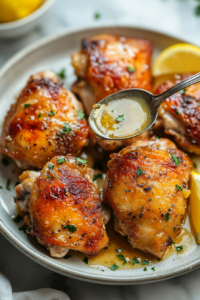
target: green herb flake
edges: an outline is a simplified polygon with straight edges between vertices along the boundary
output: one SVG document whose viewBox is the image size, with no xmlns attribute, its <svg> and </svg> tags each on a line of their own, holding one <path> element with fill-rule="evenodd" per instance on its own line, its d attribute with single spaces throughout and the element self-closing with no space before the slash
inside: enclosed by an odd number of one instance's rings
<svg viewBox="0 0 200 300">
<path fill-rule="evenodd" d="M 161 259 L 157 258 L 157 261 L 161 261 Z"/>
<path fill-rule="evenodd" d="M 183 246 L 177 246 L 176 248 L 177 252 L 181 252 L 183 250 Z"/>
<path fill-rule="evenodd" d="M 107 250 L 108 248 L 109 247 L 105 247 L 104 250 Z"/>
<path fill-rule="evenodd" d="M 51 111 L 47 113 L 51 116 L 54 116 L 55 114 L 53 110 L 49 110 Z"/>
<path fill-rule="evenodd" d="M 179 111 L 177 109 L 176 114 L 177 115 L 179 115 Z"/>
<path fill-rule="evenodd" d="M 93 181 L 97 181 L 95 180 L 99 179 L 103 178 L 103 175 L 100 173 L 96 174 L 95 174 L 93 178 Z"/>
<path fill-rule="evenodd" d="M 128 193 L 132 190 L 125 189 L 125 192 Z"/>
<path fill-rule="evenodd" d="M 53 175 L 52 175 L 54 179 L 57 179 L 57 177 Z"/>
<path fill-rule="evenodd" d="M 159 140 L 160 138 L 157 136 L 154 137 Z"/>
<path fill-rule="evenodd" d="M 143 270 L 143 271 L 147 271 L 147 270 L 146 266 Z"/>
<path fill-rule="evenodd" d="M 155 271 L 155 266 L 150 269 L 154 271 Z"/>
<path fill-rule="evenodd" d="M 85 233 L 81 234 L 82 237 L 86 236 L 85 235 Z"/>
<path fill-rule="evenodd" d="M 47 178 L 50 179 L 52 178 L 47 174 Z"/>
<path fill-rule="evenodd" d="M 88 258 L 86 256 L 83 260 L 83 263 L 84 261 L 87 265 L 88 263 Z"/>
<path fill-rule="evenodd" d="M 124 266 L 127 262 L 126 259 L 123 263 Z"/>
<path fill-rule="evenodd" d="M 168 211 L 164 217 L 166 221 L 169 221 L 169 213 Z"/>
<path fill-rule="evenodd" d="M 172 240 L 171 244 L 175 244 L 174 240 L 173 242 Z"/>
<path fill-rule="evenodd" d="M 142 217 L 142 213 L 139 214 L 140 220 Z"/>
<path fill-rule="evenodd" d="M 27 231 L 27 227 L 24 225 L 18 228 L 19 230 L 24 232 L 26 235 Z"/>
<path fill-rule="evenodd" d="M 42 117 L 43 116 L 41 112 L 38 116 L 38 118 Z"/>
<path fill-rule="evenodd" d="M 186 92 L 186 88 L 185 88 L 181 90 L 180 93 L 185 94 Z"/>
<path fill-rule="evenodd" d="M 116 119 L 117 122 L 122 122 L 126 119 L 124 119 L 124 115 L 119 115 Z"/>
<path fill-rule="evenodd" d="M 22 216 L 18 214 L 15 218 L 11 219 L 16 223 L 18 223 L 24 218 Z"/>
<path fill-rule="evenodd" d="M 69 224 L 65 226 L 65 229 L 67 229 L 71 232 L 74 233 L 77 229 L 78 228 L 74 225 L 72 225 L 74 224 L 70 225 Z"/>
<path fill-rule="evenodd" d="M 24 104 L 24 109 L 28 108 L 30 105 L 31 104 Z"/>
<path fill-rule="evenodd" d="M 183 190 L 182 187 L 176 184 L 176 187 L 178 191 L 182 191 Z"/>
<path fill-rule="evenodd" d="M 135 70 L 135 68 L 130 66 L 127 67 L 128 72 L 133 73 Z"/>
<path fill-rule="evenodd" d="M 125 259 L 123 254 L 119 254 L 118 257 L 120 259 L 124 261 Z"/>
<path fill-rule="evenodd" d="M 175 232 L 176 228 L 176 227 L 174 227 L 173 229 Z"/>
<path fill-rule="evenodd" d="M 121 247 L 117 249 L 116 252 L 117 253 L 119 254 L 123 248 Z"/>
<path fill-rule="evenodd" d="M 3 158 L 2 160 L 2 164 L 5 166 L 8 166 L 9 164 L 9 160 L 7 158 Z"/>
<path fill-rule="evenodd" d="M 96 19 L 99 19 L 101 16 L 99 12 L 96 12 L 94 15 L 95 20 Z"/>
<path fill-rule="evenodd" d="M 66 160 L 63 156 L 62 158 L 60 158 L 56 161 L 60 164 L 66 162 Z"/>
<path fill-rule="evenodd" d="M 147 200 L 150 201 L 152 201 L 152 199 Z"/>
<path fill-rule="evenodd" d="M 144 260 L 142 263 L 142 265 L 146 265 L 150 263 L 149 262 L 148 260 Z"/>
<path fill-rule="evenodd" d="M 145 174 L 141 168 L 139 167 L 138 166 L 137 175 L 138 177 L 140 174 L 145 175 Z"/>
<path fill-rule="evenodd" d="M 196 170 L 197 166 L 197 165 L 194 161 L 193 163 L 193 166 Z"/>
<path fill-rule="evenodd" d="M 47 167 L 51 170 L 53 170 L 54 166 L 55 165 L 50 165 Z"/>
<path fill-rule="evenodd" d="M 71 257 L 71 255 L 66 254 L 68 255 L 66 255 L 62 258 L 67 259 Z"/>
<path fill-rule="evenodd" d="M 119 268 L 119 264 L 118 266 L 115 262 L 111 267 L 111 270 L 114 271 L 118 269 Z"/>
<path fill-rule="evenodd" d="M 79 162 L 79 163 L 84 165 L 88 162 L 87 161 L 78 157 L 76 157 L 77 162 Z"/>
<path fill-rule="evenodd" d="M 132 264 L 140 264 L 139 260 L 135 258 L 135 259 L 132 260 Z"/>
<path fill-rule="evenodd" d="M 171 152 L 171 156 L 177 167 L 180 163 L 180 160 L 173 154 Z"/>
<path fill-rule="evenodd" d="M 142 205 L 141 209 L 143 210 L 144 208 Z"/>
<path fill-rule="evenodd" d="M 64 134 L 68 132 L 72 134 L 73 136 L 74 133 L 71 128 L 69 124 L 70 123 L 64 123 L 64 126 L 62 130 L 61 131 L 62 134 Z"/>
<path fill-rule="evenodd" d="M 9 192 L 11 190 L 10 187 L 11 179 L 8 179 L 7 181 L 6 188 Z"/>
<path fill-rule="evenodd" d="M 66 77 L 66 69 L 64 68 L 62 69 L 61 70 L 61 71 L 57 73 L 56 73 L 58 77 L 62 78 L 60 79 L 65 79 Z"/>
<path fill-rule="evenodd" d="M 79 109 L 75 110 L 77 111 L 77 116 L 79 119 L 84 120 L 85 119 L 85 115 L 83 111 Z"/>
<path fill-rule="evenodd" d="M 0 185 L 0 189 L 3 189 L 2 185 L 1 187 Z"/>
<path fill-rule="evenodd" d="M 198 16 L 200 16 L 200 5 L 197 5 L 195 8 L 195 14 Z"/>
<path fill-rule="evenodd" d="M 18 180 L 15 184 L 15 187 L 21 183 L 19 182 Z"/>
</svg>

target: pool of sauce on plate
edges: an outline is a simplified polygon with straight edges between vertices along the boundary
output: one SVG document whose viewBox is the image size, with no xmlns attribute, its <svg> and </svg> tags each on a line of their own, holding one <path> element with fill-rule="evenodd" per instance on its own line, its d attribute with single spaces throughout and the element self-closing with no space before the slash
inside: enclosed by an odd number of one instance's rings
<svg viewBox="0 0 200 300">
<path fill-rule="evenodd" d="M 86 256 L 88 259 L 88 266 L 104 270 L 104 268 L 109 268 L 115 263 L 119 266 L 118 270 L 123 269 L 133 269 L 142 268 L 146 267 L 147 269 L 153 267 L 154 263 L 159 263 L 158 259 L 148 254 L 146 254 L 138 250 L 132 248 L 128 242 L 128 238 L 121 235 L 114 230 L 113 221 L 112 217 L 106 227 L 107 233 L 109 237 L 109 241 L 108 248 L 104 249 L 97 255 L 93 257 L 84 254 L 77 251 L 70 250 L 68 254 L 73 256 L 77 256 L 82 262 Z M 172 244 L 169 248 L 162 261 L 168 258 L 174 254 L 180 256 L 187 254 L 192 251 L 197 247 L 195 240 L 193 229 L 189 219 L 188 213 L 187 213 L 184 220 L 180 235 L 174 239 L 175 244 Z M 103 160 L 106 167 L 106 161 L 109 156 L 102 158 L 102 153 L 98 153 L 93 148 L 93 152 L 91 152 L 91 147 L 87 147 L 80 156 L 88 161 L 88 167 L 94 167 L 95 161 Z M 106 169 L 102 170 L 95 169 L 95 174 L 102 174 L 102 178 L 100 178 L 95 181 L 100 192 L 101 191 L 104 183 L 105 173 Z M 120 254 L 124 255 L 124 258 L 128 258 L 129 260 L 127 263 L 123 264 L 124 262 L 117 256 Z M 137 258 L 141 263 L 133 265 L 131 259 Z M 183 246 L 183 250 L 178 253 L 176 249 L 177 246 Z M 148 260 L 150 264 L 146 265 L 142 265 L 143 260 Z M 118 254 L 115 250 L 120 249 Z"/>
<path fill-rule="evenodd" d="M 114 139 L 117 138 L 129 138 L 134 134 L 138 134 L 144 130 L 148 126 L 150 119 L 150 110 L 148 105 L 143 98 L 138 98 L 131 99 L 121 98 L 123 99 L 114 100 L 105 104 L 101 105 L 100 109 L 97 110 L 96 116 L 96 125 L 99 131 L 106 136 Z"/>
</svg>

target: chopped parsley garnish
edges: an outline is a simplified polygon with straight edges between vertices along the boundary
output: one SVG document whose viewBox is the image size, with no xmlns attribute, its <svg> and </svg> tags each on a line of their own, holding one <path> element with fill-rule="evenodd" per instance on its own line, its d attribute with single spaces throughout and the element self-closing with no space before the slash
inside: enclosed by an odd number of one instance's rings
<svg viewBox="0 0 200 300">
<path fill-rule="evenodd" d="M 183 250 L 183 246 L 177 246 L 176 248 L 177 252 L 181 252 Z"/>
<path fill-rule="evenodd" d="M 2 185 L 1 187 L 0 185 L 0 189 L 3 189 Z"/>
<path fill-rule="evenodd" d="M 143 210 L 144 208 L 142 205 L 141 209 Z"/>
<path fill-rule="evenodd" d="M 138 177 L 140 174 L 145 175 L 145 174 L 141 168 L 139 166 L 138 168 L 137 173 Z"/>
<path fill-rule="evenodd" d="M 72 256 L 67 254 L 62 258 L 67 259 L 71 257 Z"/>
<path fill-rule="evenodd" d="M 86 236 L 85 235 L 85 233 L 81 234 L 82 237 Z"/>
<path fill-rule="evenodd" d="M 107 250 L 108 248 L 109 247 L 105 247 L 104 250 Z"/>
<path fill-rule="evenodd" d="M 25 225 L 24 225 L 18 228 L 19 230 L 24 232 L 26 235 L 27 231 L 26 233 L 27 229 Z"/>
<path fill-rule="evenodd" d="M 128 72 L 133 73 L 135 70 L 135 68 L 130 66 L 127 67 Z"/>
<path fill-rule="evenodd" d="M 51 111 L 47 113 L 51 116 L 54 116 L 55 114 L 53 110 L 49 110 Z"/>
<path fill-rule="evenodd" d="M 69 224 L 65 226 L 65 229 L 67 229 L 71 232 L 74 233 L 77 229 L 78 228 L 74 225 L 72 225 L 74 224 L 70 225 Z"/>
<path fill-rule="evenodd" d="M 50 165 L 47 167 L 51 170 L 53 170 L 54 166 L 55 165 Z"/>
<path fill-rule="evenodd" d="M 182 187 L 176 184 L 176 187 L 178 191 L 182 191 L 183 190 Z"/>
<path fill-rule="evenodd" d="M 155 136 L 156 139 L 161 139 L 157 136 Z"/>
<path fill-rule="evenodd" d="M 146 265 L 150 263 L 149 262 L 148 260 L 144 260 L 142 263 L 142 265 Z"/>
<path fill-rule="evenodd" d="M 125 259 L 123 254 L 119 254 L 118 257 L 120 259 L 124 261 Z"/>
<path fill-rule="evenodd" d="M 6 188 L 9 192 L 10 190 L 10 186 L 11 180 L 9 178 L 7 181 Z"/>
<path fill-rule="evenodd" d="M 154 271 L 155 271 L 155 266 L 150 269 Z"/>
<path fill-rule="evenodd" d="M 25 109 L 31 105 L 29 104 L 24 104 L 24 109 Z"/>
<path fill-rule="evenodd" d="M 3 158 L 2 160 L 2 164 L 5 166 L 8 166 L 9 164 L 9 160 L 7 158 Z"/>
<path fill-rule="evenodd" d="M 61 78 L 61 79 L 65 79 L 66 77 L 66 71 L 64 67 L 62 70 L 61 68 L 61 71 L 57 73 L 57 76 Z"/>
<path fill-rule="evenodd" d="M 64 134 L 68 132 L 69 132 L 73 135 L 74 134 L 69 124 L 70 123 L 64 123 L 64 126 L 62 130 L 61 131 L 62 134 Z"/>
<path fill-rule="evenodd" d="M 15 187 L 21 183 L 19 182 L 18 180 L 15 184 Z"/>
<path fill-rule="evenodd" d="M 176 112 L 176 115 L 180 114 L 179 113 L 178 109 Z"/>
<path fill-rule="evenodd" d="M 176 227 L 174 227 L 173 229 L 175 232 L 176 228 Z"/>
<path fill-rule="evenodd" d="M 38 116 L 38 118 L 42 117 L 42 113 L 41 112 Z"/>
<path fill-rule="evenodd" d="M 102 174 L 98 173 L 99 174 L 95 174 L 93 178 L 93 181 L 97 181 L 95 180 L 102 178 L 104 176 Z"/>
<path fill-rule="evenodd" d="M 77 162 L 79 162 L 79 163 L 84 165 L 88 162 L 87 161 L 78 157 L 76 157 Z"/>
<path fill-rule="evenodd" d="M 122 248 L 119 248 L 116 250 L 116 254 L 117 252 L 119 254 L 123 248 L 121 247 Z"/>
<path fill-rule="evenodd" d="M 172 240 L 171 244 L 175 244 L 174 240 L 173 242 Z"/>
<path fill-rule="evenodd" d="M 52 178 L 47 174 L 47 178 L 50 179 Z"/>
<path fill-rule="evenodd" d="M 119 264 L 118 266 L 115 262 L 111 267 L 111 270 L 114 271 L 118 269 L 119 268 Z"/>
<path fill-rule="evenodd" d="M 158 258 L 157 261 L 161 261 L 162 260 Z"/>
<path fill-rule="evenodd" d="M 143 270 L 143 271 L 147 271 L 147 270 L 146 266 Z"/>
<path fill-rule="evenodd" d="M 185 88 L 181 90 L 180 93 L 185 94 L 186 90 L 186 88 Z"/>
<path fill-rule="evenodd" d="M 180 160 L 173 154 L 171 152 L 171 156 L 177 167 L 180 163 Z"/>
<path fill-rule="evenodd" d="M 136 258 L 132 260 L 132 264 L 140 264 L 139 260 L 137 260 Z"/>
<path fill-rule="evenodd" d="M 147 200 L 150 201 L 152 201 L 152 199 Z"/>
<path fill-rule="evenodd" d="M 194 161 L 193 163 L 193 166 L 196 170 L 197 166 L 197 165 Z"/>
<path fill-rule="evenodd" d="M 87 265 L 88 263 L 88 258 L 86 256 L 83 260 L 83 263 L 84 261 Z"/>
<path fill-rule="evenodd" d="M 77 109 L 77 117 L 82 120 L 85 118 L 85 115 L 83 111 L 79 109 Z"/>
<path fill-rule="evenodd" d="M 132 190 L 125 189 L 125 192 L 128 193 Z"/>
<path fill-rule="evenodd" d="M 164 217 L 166 221 L 169 221 L 169 213 L 168 211 Z"/>
<path fill-rule="evenodd" d="M 54 179 L 57 179 L 57 177 L 53 175 L 52 175 Z"/>
<path fill-rule="evenodd" d="M 95 19 L 99 19 L 100 17 L 100 13 L 96 12 L 94 15 L 94 17 Z"/>
<path fill-rule="evenodd" d="M 62 158 L 60 158 L 56 161 L 60 164 L 66 162 L 66 160 L 63 156 Z"/>
<path fill-rule="evenodd" d="M 22 216 L 18 214 L 14 219 L 13 217 L 13 221 L 16 223 L 18 223 L 24 218 Z"/>
<path fill-rule="evenodd" d="M 124 119 L 124 115 L 119 115 L 116 119 L 117 122 L 122 122 L 126 119 Z"/>
<path fill-rule="evenodd" d="M 142 218 L 143 214 L 141 213 L 139 214 L 140 220 Z"/>
<path fill-rule="evenodd" d="M 93 169 L 97 169 L 98 170 L 103 171 L 103 169 L 102 162 L 100 161 L 96 161 L 93 166 Z"/>
<path fill-rule="evenodd" d="M 124 266 L 127 262 L 128 261 L 124 260 L 123 264 Z"/>
</svg>

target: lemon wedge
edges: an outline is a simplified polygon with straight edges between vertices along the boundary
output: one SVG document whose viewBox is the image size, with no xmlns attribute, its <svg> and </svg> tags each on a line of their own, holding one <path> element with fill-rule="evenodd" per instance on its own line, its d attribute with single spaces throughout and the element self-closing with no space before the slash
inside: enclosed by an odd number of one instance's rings
<svg viewBox="0 0 200 300">
<path fill-rule="evenodd" d="M 199 245 L 200 241 L 200 173 L 197 173 L 193 171 L 191 173 L 191 183 L 190 185 L 191 193 L 189 201 L 190 201 L 190 211 L 192 223 L 196 234 L 197 242 Z"/>
<path fill-rule="evenodd" d="M 152 74 L 154 77 L 169 74 L 175 74 L 192 73 L 196 73 L 200 71 L 200 47 L 185 43 L 181 43 L 170 46 L 163 51 L 162 51 L 156 59 L 153 65 L 152 70 Z"/>
<path fill-rule="evenodd" d="M 36 10 L 42 4 L 43 0 L 33 0 L 29 1 L 25 0 L 0 0 L 0 23 L 10 22 L 23 18 L 27 16 Z"/>
</svg>

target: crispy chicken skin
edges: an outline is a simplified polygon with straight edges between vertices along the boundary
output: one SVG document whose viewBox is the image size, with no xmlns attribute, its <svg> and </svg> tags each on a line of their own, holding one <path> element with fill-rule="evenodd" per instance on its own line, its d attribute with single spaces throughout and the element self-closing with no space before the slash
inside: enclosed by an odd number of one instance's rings
<svg viewBox="0 0 200 300">
<path fill-rule="evenodd" d="M 2 135 L 0 141 L 0 151 L 14 159 L 18 165 L 23 168 L 30 166 L 34 166 L 40 168 L 55 155 L 64 155 L 68 154 L 77 155 L 78 153 L 86 143 L 88 132 L 88 126 L 86 120 L 78 117 L 78 109 L 82 109 L 82 105 L 71 92 L 67 91 L 58 80 L 56 75 L 50 71 L 45 71 L 30 77 L 29 81 L 19 96 L 15 104 L 12 105 L 5 119 Z"/>
<path fill-rule="evenodd" d="M 121 90 L 132 88 L 140 88 L 148 90 L 151 90 L 152 84 L 152 80 L 150 70 L 150 66 L 152 51 L 152 47 L 149 41 L 138 39 L 127 38 L 118 36 L 103 34 L 105 35 L 99 35 L 92 38 L 85 38 L 82 43 L 82 47 L 80 51 L 72 55 L 72 64 L 74 67 L 78 80 L 72 85 L 72 91 L 82 100 L 87 115 L 89 115 L 92 109 L 93 105 L 111 94 Z M 90 129 L 89 137 L 93 144 L 97 143 L 105 150 L 112 151 L 120 147 L 132 144 L 136 138 L 122 141 L 110 140 L 99 140 Z M 141 136 L 137 137 L 137 139 L 143 137 L 147 137 L 149 133 L 145 133 Z"/>
<path fill-rule="evenodd" d="M 185 151 L 200 154 L 200 89 L 200 83 L 197 83 L 180 92 L 177 93 L 165 100 L 159 109 L 159 119 L 163 122 L 159 123 L 164 127 L 166 133 L 173 136 L 177 144 Z M 159 85 L 155 91 L 155 94 L 159 94 L 165 91 L 179 82 L 192 75 L 181 75 L 179 80 L 176 79 L 168 80 Z"/>
<path fill-rule="evenodd" d="M 38 242 L 47 247 L 50 251 L 51 256 L 58 257 L 62 257 L 71 249 L 77 250 L 89 255 L 95 255 L 101 251 L 108 243 L 108 239 L 103 220 L 103 215 L 100 197 L 96 187 L 92 180 L 93 176 L 93 171 L 77 161 L 73 156 L 58 156 L 50 160 L 43 168 L 41 172 L 25 171 L 20 177 L 22 183 L 16 186 L 16 196 L 15 201 L 18 205 L 20 209 L 30 213 L 30 219 L 31 229 L 30 234 L 37 237 Z M 105 223 L 109 220 L 107 215 L 106 219 Z"/>
<path fill-rule="evenodd" d="M 153 255 L 161 259 L 173 240 L 180 232 L 181 226 L 187 207 L 187 198 L 190 193 L 188 186 L 189 175 L 192 168 L 192 164 L 188 156 L 181 151 L 177 149 L 174 143 L 167 139 L 162 139 L 158 140 L 153 137 L 149 140 L 138 141 L 130 146 L 125 148 L 117 154 L 112 154 L 111 159 L 108 163 L 108 171 L 104 189 L 104 202 L 108 204 L 113 210 L 115 218 L 115 229 L 123 235 L 127 235 L 130 243 L 132 247 Z M 173 156 L 177 162 L 173 160 Z"/>
<path fill-rule="evenodd" d="M 117 36 L 103 34 L 105 35 L 99 35 L 92 38 L 85 38 L 82 42 L 82 47 L 80 51 L 72 55 L 72 64 L 78 77 L 78 82 L 76 82 L 72 88 L 72 90 L 79 95 L 84 104 L 87 114 L 89 114 L 94 103 L 98 102 L 109 95 L 121 90 L 132 88 L 140 88 L 148 90 L 151 90 L 151 80 L 150 66 L 152 51 L 152 47 L 150 42 L 146 40 L 128 38 Z"/>
</svg>

